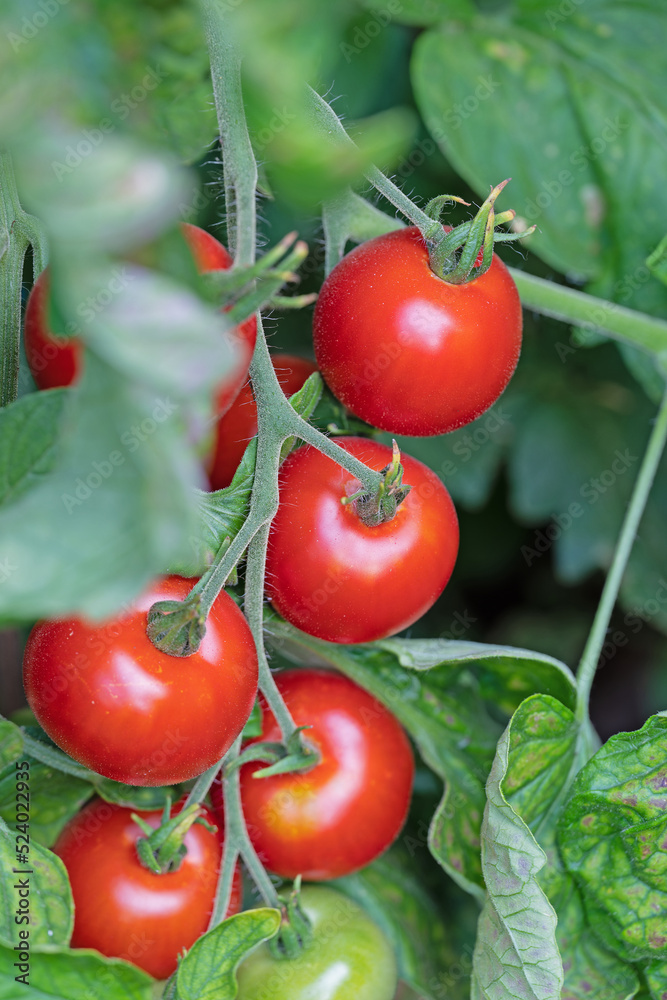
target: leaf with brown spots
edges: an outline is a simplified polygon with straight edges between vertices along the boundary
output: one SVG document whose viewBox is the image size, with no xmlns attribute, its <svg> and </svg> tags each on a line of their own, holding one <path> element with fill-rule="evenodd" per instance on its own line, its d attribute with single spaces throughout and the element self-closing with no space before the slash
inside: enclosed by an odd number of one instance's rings
<svg viewBox="0 0 667 1000">
<path fill-rule="evenodd" d="M 559 840 L 564 862 L 582 890 L 590 923 L 600 939 L 626 961 L 667 960 L 667 717 L 658 715 L 651 717 L 640 731 L 613 736 L 579 773 L 559 826 Z"/>
</svg>

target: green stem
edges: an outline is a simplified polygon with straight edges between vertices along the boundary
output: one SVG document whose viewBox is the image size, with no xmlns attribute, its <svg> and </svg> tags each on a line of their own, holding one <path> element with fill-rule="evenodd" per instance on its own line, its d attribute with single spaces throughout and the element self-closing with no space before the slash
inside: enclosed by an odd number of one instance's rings
<svg viewBox="0 0 667 1000">
<path fill-rule="evenodd" d="M 518 270 L 509 268 L 516 284 L 524 307 L 564 322 L 574 323 L 586 328 L 598 331 L 610 337 L 643 349 L 667 361 L 667 322 L 590 295 Z"/>
<path fill-rule="evenodd" d="M 223 164 L 227 219 L 227 236 L 236 264 L 247 265 L 254 263 L 256 243 L 256 201 L 257 167 L 247 127 L 241 86 L 240 55 L 234 43 L 232 22 L 235 4 L 220 3 L 216 0 L 200 0 L 203 24 L 209 52 L 214 96 L 223 150 Z"/>
<path fill-rule="evenodd" d="M 11 158 L 8 153 L 0 153 L 0 406 L 5 406 L 14 401 L 18 394 L 18 382 L 20 359 L 21 310 L 21 296 L 24 258 L 29 244 L 27 237 L 15 224 L 21 211 Z"/>
<path fill-rule="evenodd" d="M 240 790 L 240 769 L 235 767 L 223 773 L 222 785 L 224 804 L 225 828 L 223 857 L 214 908 L 209 927 L 213 927 L 225 919 L 230 901 L 236 864 L 239 856 L 243 859 L 253 880 L 266 904 L 279 909 L 281 905 L 276 891 L 249 838 L 243 813 Z M 230 760 L 234 759 L 240 751 L 241 741 L 239 737 L 230 751 Z"/>
<path fill-rule="evenodd" d="M 581 660 L 577 676 L 578 690 L 576 716 L 582 724 L 587 718 L 591 687 L 611 616 L 614 607 L 636 534 L 667 439 L 667 396 L 666 392 L 653 428 L 622 528 L 610 570 L 607 576 L 593 624 Z"/>
<path fill-rule="evenodd" d="M 198 776 L 184 803 L 182 812 L 194 803 L 201 803 L 207 794 L 216 776 L 221 769 L 226 760 L 230 752 L 229 750 L 222 759 Z"/>
</svg>

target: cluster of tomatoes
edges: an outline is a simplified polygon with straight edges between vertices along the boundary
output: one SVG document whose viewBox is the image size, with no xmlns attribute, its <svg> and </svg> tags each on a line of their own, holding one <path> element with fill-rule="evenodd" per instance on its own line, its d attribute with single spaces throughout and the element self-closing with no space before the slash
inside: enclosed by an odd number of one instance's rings
<svg viewBox="0 0 667 1000">
<path fill-rule="evenodd" d="M 101 626 L 74 619 L 38 623 L 31 633 L 25 653 L 24 680 L 29 704 L 49 737 L 76 760 L 107 777 L 133 785 L 169 786 L 190 780 L 220 760 L 243 729 L 257 696 L 258 666 L 254 640 L 241 610 L 223 590 L 214 602 L 199 650 L 183 660 L 153 647 L 146 634 L 146 612 L 156 601 L 184 599 L 194 582 L 170 576 L 156 583 L 122 616 Z M 487 272 L 465 285 L 449 285 L 431 272 L 425 245 L 416 229 L 406 229 L 369 241 L 346 256 L 325 282 L 315 311 L 314 342 L 318 366 L 332 391 L 355 414 L 381 430 L 418 435 L 440 434 L 469 422 L 491 405 L 506 386 L 518 359 L 521 339 L 521 308 L 512 278 L 497 257 Z M 422 463 L 403 455 L 403 482 L 411 487 L 390 520 L 370 525 L 359 516 L 354 500 L 361 488 L 356 478 L 311 446 L 290 453 L 280 471 L 281 504 L 271 529 L 267 561 L 267 588 L 274 607 L 295 627 L 330 642 L 356 643 L 385 638 L 411 625 L 435 602 L 449 580 L 458 551 L 458 524 L 452 500 L 438 477 Z M 279 672 L 277 686 L 297 726 L 305 726 L 320 758 L 310 771 L 253 778 L 260 764 L 244 764 L 240 778 L 243 810 L 251 840 L 267 869 L 284 878 L 317 882 L 343 876 L 368 864 L 392 843 L 402 828 L 410 803 L 414 766 L 410 743 L 395 718 L 370 695 L 344 676 L 314 668 Z M 213 907 L 224 825 L 221 783 L 212 785 L 211 806 L 184 836 L 185 856 L 176 869 L 157 875 L 141 865 L 135 845 L 143 833 L 128 809 L 95 799 L 70 821 L 54 847 L 69 871 L 76 911 L 72 945 L 126 958 L 161 979 L 175 970 L 178 955 L 205 931 Z M 208 469 L 212 489 L 227 487 L 257 424 L 257 411 L 247 374 L 258 330 L 253 317 L 235 330 L 241 361 L 218 391 L 216 438 Z M 25 316 L 26 357 L 40 389 L 69 384 L 79 376 L 84 357 L 78 341 L 53 338 L 46 321 L 48 278 L 44 273 L 33 287 Z M 369 969 L 343 997 L 391 998 L 395 985 L 395 967 L 385 939 L 363 913 L 348 901 L 346 951 L 364 941 Z M 187 224 L 182 229 L 200 271 L 230 268 L 232 259 L 214 236 Z M 344 450 L 377 471 L 391 467 L 392 449 L 368 437 L 339 438 Z M 286 395 L 296 392 L 316 367 L 309 360 L 276 354 L 272 363 Z M 302 901 L 314 927 L 341 904 L 332 890 L 305 888 Z M 240 997 L 257 997 L 268 973 L 268 953 L 242 966 Z M 280 741 L 279 726 L 261 696 L 262 741 Z M 238 872 L 229 913 L 240 907 L 240 876 Z M 160 825 L 160 812 L 138 814 L 152 827 Z M 316 952 L 325 963 L 334 944 Z M 313 983 L 314 970 L 307 959 L 304 974 Z M 292 977 L 290 996 L 299 997 Z"/>
</svg>

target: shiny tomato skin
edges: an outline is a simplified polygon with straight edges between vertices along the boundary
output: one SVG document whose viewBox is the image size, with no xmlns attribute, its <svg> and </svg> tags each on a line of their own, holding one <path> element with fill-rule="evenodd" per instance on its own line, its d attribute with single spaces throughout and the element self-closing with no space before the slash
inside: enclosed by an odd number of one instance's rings
<svg viewBox="0 0 667 1000">
<path fill-rule="evenodd" d="M 257 409 L 250 382 L 246 382 L 230 409 L 219 419 L 216 430 L 216 441 L 209 474 L 211 490 L 222 489 L 230 484 L 249 441 L 257 432 Z M 284 354 L 276 354 L 271 359 L 279 381 L 286 396 L 290 396 L 299 390 L 310 375 L 317 370 L 316 365 L 305 358 Z"/>
<path fill-rule="evenodd" d="M 267 944 L 263 944 L 244 960 L 239 967 L 237 1000 L 392 1000 L 395 994 L 397 979 L 396 959 L 389 943 L 383 933 L 360 906 L 334 889 L 320 886 L 305 886 L 301 893 L 301 905 L 311 922 L 313 935 L 311 943 L 294 959 L 274 958 Z"/>
<path fill-rule="evenodd" d="M 522 313 L 517 289 L 507 268 L 496 255 L 488 272 L 464 285 L 449 285 L 430 270 L 426 245 L 415 226 L 372 239 L 348 253 L 325 280 L 314 313 L 314 345 L 318 366 L 334 395 L 358 417 L 388 432 L 424 437 L 449 432 L 472 421 L 492 405 L 508 384 L 519 359 L 522 336 Z"/>
<path fill-rule="evenodd" d="M 155 828 L 160 825 L 162 811 L 139 811 L 95 799 L 84 807 L 64 828 L 53 849 L 67 867 L 76 911 L 71 948 L 92 948 L 107 956 L 125 959 L 158 979 L 165 979 L 176 969 L 179 952 L 189 948 L 206 930 L 213 907 L 222 850 L 221 827 L 212 832 L 196 822 L 185 835 L 186 856 L 177 870 L 160 875 L 149 872 L 138 860 L 135 844 L 144 833 L 130 816 L 134 812 Z M 228 917 L 239 911 L 241 899 L 241 875 L 237 867 Z M 216 819 L 205 809 L 202 817 L 216 828 Z"/>
<path fill-rule="evenodd" d="M 307 668 L 277 673 L 276 683 L 297 725 L 311 726 L 305 736 L 321 753 L 321 761 L 309 771 L 254 779 L 253 774 L 262 764 L 247 764 L 241 770 L 241 792 L 244 813 L 252 842 L 268 869 L 285 878 L 294 878 L 299 874 L 313 882 L 344 876 L 370 863 L 391 845 L 403 827 L 410 803 L 414 773 L 414 761 L 410 743 L 397 719 L 371 695 L 342 674 Z M 252 740 L 280 741 L 280 730 L 270 710 L 262 700 L 262 736 Z M 214 807 L 219 804 L 219 795 L 212 798 Z"/>
<path fill-rule="evenodd" d="M 83 360 L 83 344 L 76 338 L 57 338 L 48 328 L 47 315 L 48 271 L 44 271 L 38 278 L 30 293 L 26 308 L 24 334 L 26 355 L 33 378 L 40 389 L 70 385 L 79 377 Z M 239 325 L 234 332 L 239 346 L 239 360 L 233 372 L 229 373 L 216 391 L 215 412 L 222 415 L 231 405 L 247 378 L 257 334 L 256 318 L 252 316 Z M 199 271 L 227 270 L 234 262 L 225 247 L 214 237 L 203 229 L 188 223 L 182 223 L 181 228 Z"/>
<path fill-rule="evenodd" d="M 150 586 L 125 614 L 107 623 L 94 625 L 78 619 L 39 622 L 32 630 L 24 654 L 24 684 L 28 702 L 42 727 L 58 746 L 84 765 L 108 778 L 134 785 L 160 786 L 190 780 L 220 759 L 242 729 L 253 706 L 257 688 L 258 670 L 256 652 L 250 629 L 240 610 L 224 590 L 215 601 L 208 619 L 206 632 L 198 652 L 186 657 L 173 657 L 158 650 L 146 636 L 146 612 L 156 600 L 183 599 L 196 581 L 171 576 Z"/>
<path fill-rule="evenodd" d="M 361 484 L 333 461 L 309 446 L 297 449 L 285 460 L 280 471 L 280 506 L 272 524 L 267 560 L 267 589 L 273 605 L 286 620 L 306 633 L 332 642 L 361 643 L 391 636 L 412 624 L 430 608 L 448 583 L 456 559 L 459 539 L 457 516 L 451 499 L 440 479 L 421 462 L 403 454 L 404 483 L 413 486 L 392 520 L 375 527 L 364 526 L 351 504 L 343 505 L 340 498 L 354 494 Z M 373 440 L 349 437 L 337 439 L 342 448 L 373 468 L 381 471 L 391 460 L 391 448 Z"/>
<path fill-rule="evenodd" d="M 38 277 L 30 293 L 26 307 L 24 326 L 24 343 L 27 361 L 32 375 L 39 389 L 46 389 L 67 386 L 73 383 L 80 374 L 83 350 L 80 341 L 76 338 L 58 337 L 50 332 L 46 321 L 48 296 L 48 271 L 43 271 Z"/>
</svg>

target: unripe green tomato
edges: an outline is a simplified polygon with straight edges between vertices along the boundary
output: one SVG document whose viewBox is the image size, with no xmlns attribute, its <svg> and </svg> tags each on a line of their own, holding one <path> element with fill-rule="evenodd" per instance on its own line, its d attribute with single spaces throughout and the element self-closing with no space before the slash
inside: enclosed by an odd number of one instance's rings
<svg viewBox="0 0 667 1000">
<path fill-rule="evenodd" d="M 242 963 L 238 970 L 238 1000 L 393 1000 L 397 984 L 396 956 L 383 933 L 359 905 L 333 889 L 320 886 L 306 886 L 301 892 L 301 905 L 312 924 L 313 938 L 295 959 L 274 958 L 267 943 L 263 944 Z"/>
</svg>

